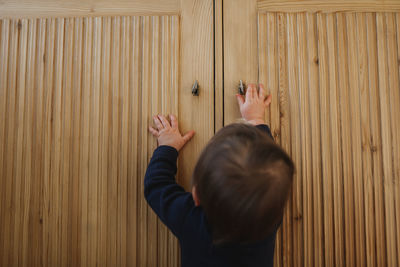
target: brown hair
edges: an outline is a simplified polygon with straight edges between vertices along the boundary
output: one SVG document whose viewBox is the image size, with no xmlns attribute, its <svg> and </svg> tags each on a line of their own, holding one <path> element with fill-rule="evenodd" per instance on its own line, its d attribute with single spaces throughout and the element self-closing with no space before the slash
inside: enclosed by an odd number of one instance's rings
<svg viewBox="0 0 400 267">
<path fill-rule="evenodd" d="M 229 242 L 237 242 L 244 243 L 261 240 L 270 234 L 276 229 L 282 217 L 285 204 L 292 182 L 294 171 L 294 164 L 288 155 L 262 130 L 250 125 L 235 123 L 222 128 L 210 141 L 201 154 L 194 171 L 193 178 L 193 184 L 196 188 L 196 192 L 207 219 L 212 229 L 213 243 L 218 244 Z"/>
</svg>

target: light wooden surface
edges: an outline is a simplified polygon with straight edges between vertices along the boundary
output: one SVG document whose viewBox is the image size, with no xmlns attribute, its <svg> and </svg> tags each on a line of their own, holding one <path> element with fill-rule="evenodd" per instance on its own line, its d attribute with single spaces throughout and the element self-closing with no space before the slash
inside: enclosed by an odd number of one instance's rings
<svg viewBox="0 0 400 267">
<path fill-rule="evenodd" d="M 258 11 L 279 12 L 321 12 L 325 13 L 334 12 L 400 12 L 400 2 L 397 0 L 257 0 Z"/>
<path fill-rule="evenodd" d="M 223 111 L 224 107 L 224 59 L 223 26 L 223 0 L 215 0 L 214 3 L 214 67 L 214 88 L 215 93 L 214 106 L 214 114 L 215 122 L 214 131 L 216 132 L 223 127 L 224 119 L 223 117 L 224 113 Z"/>
<path fill-rule="evenodd" d="M 178 241 L 157 218 L 145 201 L 143 194 L 143 180 L 146 168 L 157 141 L 149 134 L 148 127 L 152 123 L 152 115 L 159 113 L 179 115 L 181 130 L 195 129 L 197 133 L 191 145 L 181 152 L 178 180 L 188 189 L 195 160 L 201 149 L 214 132 L 213 103 L 213 70 L 212 1 L 186 1 L 182 6 L 182 15 L 90 17 L 28 19 L 0 19 L 0 112 L 0 197 L 0 266 L 176 266 L 180 265 Z M 201 98 L 190 95 L 193 79 L 199 79 Z M 164 5 L 174 11 L 177 6 L 165 2 L 152 11 L 160 11 Z"/>
<path fill-rule="evenodd" d="M 201 150 L 217 129 L 238 119 L 239 113 L 235 97 L 240 78 L 246 83 L 262 81 L 274 99 L 265 117 L 275 139 L 295 159 L 297 170 L 294 185 L 276 241 L 275 266 L 396 266 L 400 264 L 400 131 L 398 115 L 400 111 L 399 65 L 400 45 L 400 17 L 398 1 L 244 1 L 138 1 L 83 1 L 78 2 L 30 1 L 8 1 L 0 3 L 0 162 L 0 265 L 91 266 L 176 266 L 180 263 L 178 242 L 144 201 L 142 179 L 156 142 L 146 130 L 154 113 L 178 114 L 182 131 L 195 130 L 196 136 L 179 155 L 178 182 L 190 189 L 191 172 Z M 191 86 L 197 78 L 200 88 L 200 97 L 191 96 Z"/>
<path fill-rule="evenodd" d="M 5 100 L 2 104 L 2 110 L 9 114 L 2 122 L 1 154 L 4 159 L 1 165 L 1 193 L 2 199 L 1 220 L 2 224 L 1 265 L 10 266 L 18 263 L 24 266 L 42 264 L 47 266 L 80 265 L 84 266 L 103 265 L 134 265 L 143 261 L 151 255 L 136 255 L 137 241 L 137 227 L 148 223 L 147 219 L 137 220 L 140 208 L 150 212 L 144 201 L 139 208 L 136 202 L 144 188 L 138 174 L 144 170 L 136 164 L 137 157 L 147 160 L 138 149 L 137 131 L 149 121 L 147 117 L 138 116 L 143 91 L 149 91 L 149 88 L 137 86 L 146 78 L 142 74 L 142 57 L 144 42 L 142 27 L 154 32 L 158 17 L 103 17 L 78 19 L 1 20 L 2 62 L 5 62 L 1 90 Z M 162 16 L 163 26 L 167 23 L 174 32 L 180 30 L 177 16 Z M 162 66 L 173 62 L 157 58 L 144 64 Z M 170 46 L 179 46 L 175 36 L 168 36 Z M 140 233 L 149 239 L 158 237 L 146 231 Z M 171 88 L 173 84 L 165 84 L 159 91 Z M 149 154 L 153 144 L 149 144 L 144 151 Z M 150 40 L 151 44 L 157 45 L 161 40 Z M 178 74 L 170 72 L 164 75 L 172 76 Z M 176 259 L 176 251 L 169 256 Z M 179 56 L 171 53 L 170 58 Z M 177 106 L 173 101 L 169 106 Z"/>
<path fill-rule="evenodd" d="M 257 61 L 257 23 L 256 0 L 239 0 L 237 1 L 227 1 L 223 2 L 223 40 L 224 60 L 223 64 L 224 68 L 224 99 L 223 97 L 224 105 L 223 111 L 224 121 L 224 125 L 233 121 L 234 118 L 238 118 L 240 114 L 237 108 L 237 102 L 235 95 L 238 91 L 239 80 L 243 80 L 244 84 L 258 80 Z"/>
<path fill-rule="evenodd" d="M 322 13 L 310 6 L 312 1 L 258 1 L 259 14 L 254 13 L 254 1 L 243 2 L 239 0 L 224 4 L 224 125 L 235 121 L 240 117 L 235 97 L 237 80 L 243 79 L 249 82 L 262 82 L 274 98 L 265 118 L 276 141 L 291 154 L 296 163 L 296 175 L 291 196 L 287 205 L 282 227 L 278 233 L 275 254 L 275 266 L 399 266 L 399 221 L 400 216 L 399 199 L 399 141 L 400 88 L 399 79 L 400 31 L 400 13 L 390 12 L 364 12 L 380 1 L 363 1 L 364 7 L 354 5 L 351 12 L 330 12 L 337 9 L 327 9 Z M 396 8 L 398 2 L 387 1 L 375 10 L 386 10 L 390 6 Z M 240 14 L 242 26 L 232 21 Z M 280 8 L 285 12 L 264 12 Z M 352 3 L 340 5 L 342 11 Z M 340 1 L 326 1 L 326 5 L 336 3 Z M 254 29 L 259 30 L 254 38 Z M 258 51 L 256 60 L 253 51 Z M 300 7 L 301 2 L 306 4 Z"/>
<path fill-rule="evenodd" d="M 266 119 L 270 121 L 271 128 L 276 140 L 284 146 L 295 160 L 297 172 L 293 188 L 293 193 L 282 229 L 283 235 L 278 235 L 276 266 L 384 266 L 397 266 L 399 262 L 398 251 L 398 220 L 400 213 L 397 194 L 399 187 L 398 143 L 400 139 L 398 131 L 399 98 L 398 27 L 398 13 L 330 13 L 326 14 L 284 13 L 259 13 L 259 58 L 260 82 L 265 83 L 276 101 L 271 107 Z M 286 117 L 289 121 L 289 135 L 283 135 Z M 226 121 L 234 121 L 236 117 L 225 114 Z M 285 49 L 286 57 L 276 58 L 282 53 L 280 49 Z M 291 251 L 284 248 L 289 245 L 294 247 Z M 279 85 L 287 83 L 287 88 Z"/>
<path fill-rule="evenodd" d="M 58 0 L 8 0 L 0 2 L 0 18 L 43 17 L 97 16 L 126 15 L 135 15 L 164 14 L 175 14 L 180 12 L 180 0 L 136 0 L 132 1 L 128 0 L 115 0 L 111 1 L 107 0 L 74 0 L 70 1 Z"/>
<path fill-rule="evenodd" d="M 192 140 L 186 145 L 184 150 L 180 153 L 179 162 L 179 173 L 180 181 L 184 186 L 186 190 L 190 190 L 192 173 L 195 164 L 200 153 L 205 145 L 214 134 L 214 53 L 213 49 L 214 45 L 213 32 L 213 0 L 195 0 L 189 1 L 183 0 L 181 4 L 182 12 L 182 20 L 181 22 L 182 32 L 180 41 L 182 46 L 181 53 L 180 87 L 181 89 L 178 95 L 179 105 L 179 120 L 184 126 L 180 129 L 184 132 L 193 129 L 196 133 Z M 196 79 L 198 81 L 199 89 L 199 96 L 192 96 L 191 89 Z"/>
</svg>

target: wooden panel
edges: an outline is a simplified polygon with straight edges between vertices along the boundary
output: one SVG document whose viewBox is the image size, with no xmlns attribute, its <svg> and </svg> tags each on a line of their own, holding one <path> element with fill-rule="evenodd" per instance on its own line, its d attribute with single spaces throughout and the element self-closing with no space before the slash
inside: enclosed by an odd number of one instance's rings
<svg viewBox="0 0 400 267">
<path fill-rule="evenodd" d="M 264 83 L 272 94 L 275 101 L 266 117 L 275 138 L 292 156 L 296 164 L 296 174 L 292 195 L 287 207 L 281 234 L 278 233 L 275 266 L 397 266 L 399 262 L 399 218 L 400 214 L 398 193 L 400 186 L 399 169 L 399 131 L 397 115 L 400 111 L 399 56 L 399 13 L 279 13 L 270 12 L 258 14 L 259 81 Z M 234 121 L 236 115 L 225 114 L 226 121 Z M 226 99 L 225 105 L 231 103 Z"/>
<path fill-rule="evenodd" d="M 239 80 L 243 80 L 244 83 L 254 82 L 258 79 L 257 64 L 257 23 L 256 0 L 237 0 L 235 1 L 224 1 L 223 8 L 224 60 L 224 89 L 223 102 L 224 100 L 223 115 L 224 125 L 234 122 L 240 115 L 235 96 L 238 91 Z"/>
<path fill-rule="evenodd" d="M 177 241 L 148 206 L 143 197 L 143 181 L 144 173 L 156 142 L 147 131 L 153 113 L 178 113 L 178 96 L 180 20 L 177 15 L 167 16 L 136 16 L 40 19 L 0 19 L 0 111 L 0 194 L 1 198 L 0 223 L 0 265 L 45 266 L 179 266 Z"/>
<path fill-rule="evenodd" d="M 279 12 L 346 12 L 353 11 L 376 12 L 400 12 L 400 2 L 397 0 L 257 0 L 258 11 Z"/>
<path fill-rule="evenodd" d="M 199 156 L 205 145 L 214 134 L 214 64 L 213 13 L 213 1 L 209 0 L 195 0 L 191 1 L 183 0 L 181 4 L 182 12 L 182 19 L 181 23 L 182 27 L 181 42 L 182 46 L 181 53 L 180 89 L 179 96 L 179 120 L 182 124 L 181 130 L 185 132 L 192 129 L 196 132 L 193 138 L 180 153 L 178 174 L 179 180 L 184 186 L 186 190 L 191 190 L 191 182 L 192 172 Z M 196 79 L 199 85 L 199 96 L 192 96 L 191 89 Z"/>
<path fill-rule="evenodd" d="M 74 0 L 70 1 L 58 0 L 8 0 L 0 2 L 0 18 L 27 17 L 33 17 L 86 16 L 124 15 L 143 14 L 161 14 L 159 13 L 170 14 L 180 12 L 180 0 L 137 0 L 133 1 L 125 0 L 116 0 L 112 1 L 102 0 Z"/>
</svg>

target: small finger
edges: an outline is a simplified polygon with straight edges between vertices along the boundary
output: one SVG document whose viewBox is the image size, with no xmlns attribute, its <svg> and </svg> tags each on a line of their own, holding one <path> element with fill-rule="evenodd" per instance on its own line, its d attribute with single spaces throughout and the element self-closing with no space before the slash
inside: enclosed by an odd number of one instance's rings
<svg viewBox="0 0 400 267">
<path fill-rule="evenodd" d="M 265 106 L 268 107 L 270 104 L 272 100 L 272 94 L 268 95 L 268 96 L 264 101 Z"/>
<path fill-rule="evenodd" d="M 176 116 L 172 114 L 170 114 L 170 116 L 171 124 L 172 128 L 177 129 L 178 127 L 178 122 Z"/>
<path fill-rule="evenodd" d="M 158 131 L 152 127 L 150 125 L 149 127 L 149 131 L 156 137 L 160 136 L 159 135 Z"/>
<path fill-rule="evenodd" d="M 256 84 L 251 84 L 252 89 L 251 92 L 251 97 L 254 98 L 257 96 L 258 96 L 257 89 L 257 88 Z"/>
<path fill-rule="evenodd" d="M 185 143 L 187 142 L 194 136 L 195 132 L 192 130 L 188 132 L 183 136 L 183 139 Z"/>
<path fill-rule="evenodd" d="M 251 100 L 253 97 L 253 93 L 254 95 L 253 90 L 254 90 L 253 88 L 253 84 L 249 84 L 246 91 L 246 99 L 245 97 L 246 101 L 247 101 Z"/>
<path fill-rule="evenodd" d="M 166 120 L 165 116 L 161 115 L 158 115 L 159 118 L 161 122 L 165 129 L 166 128 L 170 128 L 171 126 L 167 119 Z"/>
<path fill-rule="evenodd" d="M 260 83 L 259 86 L 259 98 L 262 100 L 264 100 L 265 94 L 265 90 L 264 85 Z"/>
<path fill-rule="evenodd" d="M 156 125 L 158 130 L 160 130 L 164 128 L 158 116 L 153 116 L 153 119 Z"/>
<path fill-rule="evenodd" d="M 242 95 L 238 94 L 236 94 L 236 96 L 238 103 L 240 107 L 244 104 L 244 97 Z"/>
</svg>

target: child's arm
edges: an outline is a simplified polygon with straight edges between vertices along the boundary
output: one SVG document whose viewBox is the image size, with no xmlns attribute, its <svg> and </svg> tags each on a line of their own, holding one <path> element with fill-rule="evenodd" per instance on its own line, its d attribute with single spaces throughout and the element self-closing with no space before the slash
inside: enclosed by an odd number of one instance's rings
<svg viewBox="0 0 400 267">
<path fill-rule="evenodd" d="M 151 160 L 146 171 L 144 183 L 144 191 L 145 197 L 150 206 L 171 231 L 178 237 L 185 217 L 188 212 L 194 205 L 193 199 L 191 194 L 186 192 L 183 188 L 176 183 L 175 178 L 177 170 L 177 163 L 178 151 L 195 135 L 193 130 L 182 136 L 179 131 L 177 121 L 175 116 L 171 116 L 171 125 L 163 115 L 153 116 L 157 129 L 150 127 L 149 129 L 152 134 L 157 137 L 159 146 L 154 152 Z"/>
<path fill-rule="evenodd" d="M 239 94 L 236 95 L 240 107 L 240 111 L 242 116 L 246 121 L 260 129 L 265 131 L 272 137 L 269 127 L 265 123 L 265 110 L 269 105 L 271 103 L 272 95 L 265 97 L 265 90 L 263 84 L 259 84 L 259 91 L 258 93 L 255 84 L 249 84 L 246 93 L 245 98 Z"/>
</svg>

